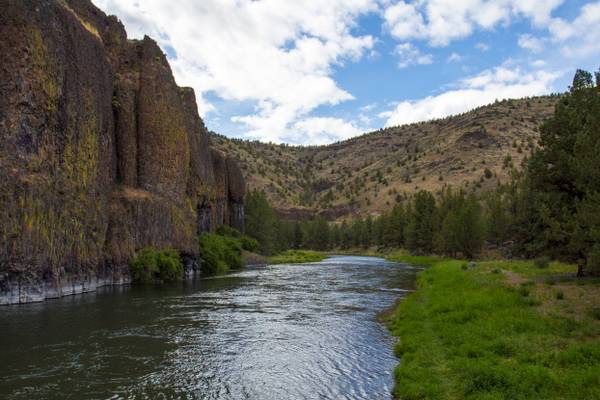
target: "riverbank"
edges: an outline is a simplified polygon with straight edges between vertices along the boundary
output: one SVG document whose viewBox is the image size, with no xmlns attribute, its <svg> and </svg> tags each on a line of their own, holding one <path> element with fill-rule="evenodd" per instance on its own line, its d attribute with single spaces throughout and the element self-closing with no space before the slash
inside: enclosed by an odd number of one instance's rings
<svg viewBox="0 0 600 400">
<path fill-rule="evenodd" d="M 430 265 L 434 262 L 446 260 L 446 258 L 435 256 L 414 256 L 404 250 L 393 250 L 381 251 L 374 248 L 368 249 L 353 248 L 349 249 L 341 249 L 333 251 L 297 250 L 288 250 L 274 256 L 264 258 L 268 263 L 272 264 L 295 263 L 293 264 L 316 262 L 324 260 L 325 258 L 339 255 L 371 257 L 379 257 L 394 262 L 418 265 Z"/>
<path fill-rule="evenodd" d="M 305 250 L 288 250 L 275 256 L 268 257 L 269 264 L 294 264 L 305 263 L 318 262 L 328 257 L 327 253 L 315 251 Z"/>
<path fill-rule="evenodd" d="M 473 263 L 428 257 L 408 259 L 406 255 L 388 255 L 388 259 L 432 266 L 419 274 L 417 291 L 398 304 L 388 322 L 392 334 L 400 338 L 395 351 L 401 361 L 395 371 L 396 384 L 393 393 L 397 399 L 500 399 L 505 398 L 550 399 L 600 399 L 600 280 L 576 279 L 576 266 L 557 263 L 545 265 L 527 261 L 489 261 Z"/>
</svg>

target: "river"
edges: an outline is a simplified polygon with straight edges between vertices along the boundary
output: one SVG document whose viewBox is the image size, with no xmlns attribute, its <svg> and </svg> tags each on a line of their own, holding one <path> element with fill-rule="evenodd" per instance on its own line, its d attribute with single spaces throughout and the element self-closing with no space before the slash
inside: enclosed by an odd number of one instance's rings
<svg viewBox="0 0 600 400">
<path fill-rule="evenodd" d="M 413 289 L 416 268 L 369 257 L 336 256 L 318 263 L 253 267 L 226 276 L 198 279 L 177 285 L 156 287 L 107 287 L 95 292 L 41 303 L 0 307 L 0 399 L 246 399 L 269 400 L 302 399 L 390 399 L 394 368 L 398 362 L 393 353 L 393 341 L 384 326 L 377 322 L 376 314 Z"/>
</svg>

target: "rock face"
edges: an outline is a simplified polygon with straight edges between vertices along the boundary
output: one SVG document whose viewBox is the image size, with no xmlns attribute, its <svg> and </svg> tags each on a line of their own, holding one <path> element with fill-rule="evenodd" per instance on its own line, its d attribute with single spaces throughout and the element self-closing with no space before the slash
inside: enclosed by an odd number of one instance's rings
<svg viewBox="0 0 600 400">
<path fill-rule="evenodd" d="M 243 231 L 244 180 L 236 161 L 212 149 L 208 133 L 198 113 L 193 89 L 177 87 L 166 58 L 156 43 L 147 37 L 140 41 L 128 40 L 122 25 L 115 16 L 107 17 L 88 0 L 5 0 L 0 3 L 0 193 L 0 304 L 21 303 L 88 291 L 102 285 L 128 282 L 127 264 L 139 249 L 148 246 L 177 248 L 188 261 L 197 257 L 196 235 L 227 223 Z"/>
</svg>

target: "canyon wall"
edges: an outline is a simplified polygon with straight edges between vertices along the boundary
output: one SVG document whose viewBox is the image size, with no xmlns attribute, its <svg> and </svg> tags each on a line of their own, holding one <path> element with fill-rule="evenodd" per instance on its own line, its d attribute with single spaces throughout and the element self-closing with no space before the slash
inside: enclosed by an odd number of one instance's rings
<svg viewBox="0 0 600 400">
<path fill-rule="evenodd" d="M 165 55 L 153 39 L 128 40 L 124 28 L 116 17 L 105 15 L 88 0 L 5 0 L 0 3 L 0 194 L 0 304 L 24 303 L 92 290 L 101 285 L 128 282 L 128 263 L 139 249 L 147 246 L 172 247 L 180 251 L 190 268 L 198 257 L 197 235 L 225 223 L 243 231 L 245 182 L 235 160 L 211 148 L 209 135 L 198 113 L 193 89 L 177 87 Z"/>
</svg>

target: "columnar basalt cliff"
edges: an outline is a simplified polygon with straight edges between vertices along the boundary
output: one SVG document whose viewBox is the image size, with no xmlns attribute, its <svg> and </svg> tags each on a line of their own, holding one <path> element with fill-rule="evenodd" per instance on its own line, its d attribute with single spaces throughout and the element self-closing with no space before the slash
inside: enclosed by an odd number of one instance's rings
<svg viewBox="0 0 600 400">
<path fill-rule="evenodd" d="M 0 3 L 0 187 L 0 304 L 23 303 L 92 290 L 101 285 L 128 282 L 127 264 L 139 249 L 148 246 L 177 248 L 190 263 L 198 256 L 196 238 L 200 232 L 213 230 L 221 224 L 229 224 L 243 231 L 244 180 L 235 160 L 211 148 L 209 135 L 198 113 L 193 89 L 177 87 L 165 56 L 153 39 L 128 40 L 122 25 L 115 16 L 106 16 L 88 0 L 5 0 Z"/>
</svg>

